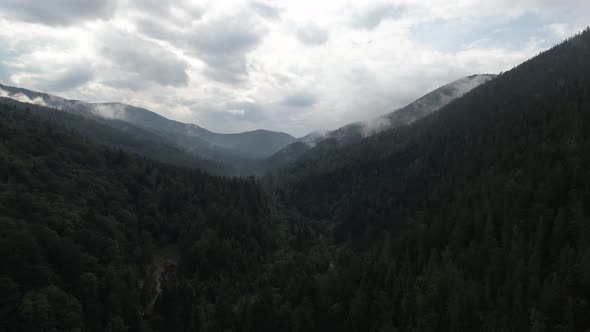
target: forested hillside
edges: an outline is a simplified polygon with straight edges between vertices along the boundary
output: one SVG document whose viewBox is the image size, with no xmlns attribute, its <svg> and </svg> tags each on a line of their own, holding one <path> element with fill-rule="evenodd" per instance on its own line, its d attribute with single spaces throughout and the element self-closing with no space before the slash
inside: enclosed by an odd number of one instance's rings
<svg viewBox="0 0 590 332">
<path fill-rule="evenodd" d="M 0 84 L 0 96 L 61 110 L 76 115 L 80 115 L 96 120 L 100 120 L 104 123 L 112 126 L 119 127 L 123 124 L 151 132 L 169 143 L 171 142 L 199 157 L 230 163 L 238 168 L 249 167 L 254 160 L 265 159 L 287 145 L 295 141 L 295 138 L 285 133 L 266 130 L 258 130 L 229 134 L 216 133 L 192 123 L 184 123 L 172 120 L 144 108 L 120 103 L 90 103 L 78 100 L 70 100 L 40 92 Z M 242 174 L 242 170 L 232 170 L 234 175 Z"/>
<path fill-rule="evenodd" d="M 0 106 L 0 258 L 0 331 L 508 331 L 588 331 L 590 325 L 590 29 L 486 83 L 420 121 L 374 135 L 341 148 L 318 149 L 259 185 L 257 180 L 215 177 L 197 170 L 168 165 L 131 153 L 134 149 L 109 143 L 106 134 L 96 137 L 79 135 L 84 122 L 54 120 L 51 113 L 4 104 Z"/>
<path fill-rule="evenodd" d="M 403 126 L 423 118 L 445 106 L 452 101 L 462 96 L 476 87 L 487 82 L 497 75 L 473 75 L 451 82 L 428 93 L 407 105 L 394 111 L 366 121 L 351 123 L 337 129 L 323 133 L 313 133 L 306 136 L 294 143 L 288 145 L 262 162 L 258 168 L 258 172 L 263 173 L 276 172 L 301 158 L 313 158 L 315 154 L 322 154 L 328 151 L 346 146 L 360 141 L 365 137 L 387 130 Z"/>
<path fill-rule="evenodd" d="M 233 174 L 235 170 L 231 166 L 212 160 L 203 158 L 179 148 L 171 142 L 156 133 L 123 121 L 102 119 L 95 117 L 89 117 L 72 114 L 59 110 L 33 104 L 23 103 L 12 99 L 0 97 L 0 104 L 3 109 L 27 111 L 29 115 L 37 121 L 42 121 L 62 129 L 76 133 L 92 142 L 122 149 L 126 151 L 135 153 L 170 164 L 184 167 L 204 170 L 211 173 L 221 175 Z"/>
<path fill-rule="evenodd" d="M 341 248 L 350 247 L 367 254 L 355 255 L 343 265 L 315 280 L 329 280 L 328 284 L 316 283 L 315 292 L 311 292 L 317 331 L 342 321 L 339 329 L 358 330 L 392 329 L 426 331 L 523 331 L 583 331 L 590 328 L 590 208 L 590 29 L 506 73 L 457 100 L 433 115 L 412 125 L 373 136 L 354 146 L 321 154 L 295 164 L 279 180 L 282 196 L 310 218 L 329 220 L 334 227 L 333 236 Z"/>
<path fill-rule="evenodd" d="M 0 266 L 1 331 L 135 331 L 162 326 L 162 331 L 173 329 L 179 318 L 167 316 L 184 314 L 182 324 L 188 328 L 195 328 L 196 321 L 190 319 L 197 307 L 215 300 L 222 290 L 239 294 L 252 287 L 251 276 L 255 276 L 264 256 L 273 250 L 274 244 L 268 206 L 263 194 L 252 180 L 216 178 L 198 171 L 167 166 L 135 155 L 90 144 L 81 137 L 41 121 L 35 112 L 3 106 L 0 113 L 0 254 L 4 261 Z M 155 312 L 148 316 L 142 316 L 144 308 L 154 295 L 156 275 L 153 270 L 162 248 L 174 248 L 169 258 L 178 269 L 178 275 L 195 276 L 194 283 L 178 278 L 162 285 L 164 302 L 173 290 L 180 293 L 187 303 L 177 300 L 171 306 L 156 302 Z M 232 301 L 237 295 L 229 292 Z"/>
</svg>

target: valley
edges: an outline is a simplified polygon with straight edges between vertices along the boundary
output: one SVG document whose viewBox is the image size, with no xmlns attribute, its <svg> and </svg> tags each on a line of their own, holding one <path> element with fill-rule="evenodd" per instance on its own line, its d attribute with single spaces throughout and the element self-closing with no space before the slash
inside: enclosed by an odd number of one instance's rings
<svg viewBox="0 0 590 332">
<path fill-rule="evenodd" d="M 230 134 L 216 133 L 199 126 L 170 120 L 146 109 L 118 103 L 87 103 L 0 84 L 0 307 L 0 331 L 294 331 L 587 331 L 590 327 L 590 29 L 585 30 L 503 73 L 466 76 L 427 93 L 404 107 L 378 117 L 298 138 L 283 132 L 259 130 Z M 300 96 L 295 106 L 314 101 Z"/>
</svg>

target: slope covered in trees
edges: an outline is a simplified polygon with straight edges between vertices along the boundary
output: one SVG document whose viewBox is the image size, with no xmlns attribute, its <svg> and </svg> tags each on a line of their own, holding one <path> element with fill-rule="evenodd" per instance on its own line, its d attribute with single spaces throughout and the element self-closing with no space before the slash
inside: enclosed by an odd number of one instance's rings
<svg viewBox="0 0 590 332">
<path fill-rule="evenodd" d="M 95 143 L 101 144 L 121 149 L 174 165 L 204 170 L 211 173 L 222 175 L 232 174 L 236 171 L 230 166 L 213 160 L 202 158 L 178 147 L 171 142 L 156 133 L 123 121 L 104 119 L 67 113 L 63 111 L 33 104 L 23 103 L 12 99 L 0 97 L 3 109 L 7 109 L 26 111 L 37 121 L 42 121 L 65 130 L 72 131 Z"/>
<path fill-rule="evenodd" d="M 315 292 L 310 292 L 318 329 L 326 322 L 348 322 L 341 327 L 348 330 L 371 330 L 390 329 L 428 331 L 484 330 L 489 331 L 581 331 L 590 328 L 590 220 L 590 30 L 581 34 L 539 55 L 455 101 L 435 114 L 412 125 L 373 136 L 356 145 L 318 155 L 295 164 L 278 180 L 283 187 L 282 195 L 309 217 L 328 221 L 334 226 L 333 235 L 340 247 L 356 248 L 360 252 L 342 266 L 322 275 L 328 283 L 316 283 Z"/>
<path fill-rule="evenodd" d="M 323 133 L 312 133 L 285 147 L 260 163 L 258 172 L 275 172 L 296 161 L 300 158 L 312 158 L 314 153 L 323 153 L 327 150 L 337 149 L 360 141 L 365 137 L 387 130 L 403 126 L 423 118 L 445 106 L 452 101 L 462 96 L 476 87 L 487 82 L 497 75 L 471 75 L 452 82 L 433 90 L 402 108 L 367 121 L 351 123 L 337 129 Z M 304 156 L 307 154 L 312 156 Z"/>
<path fill-rule="evenodd" d="M 263 258 L 274 247 L 268 206 L 263 194 L 252 180 L 216 178 L 198 171 L 167 166 L 135 155 L 90 144 L 82 138 L 40 120 L 37 113 L 3 106 L 0 112 L 0 256 L 4 260 L 0 266 L 1 331 L 136 331 L 163 324 L 174 330 L 178 317 L 169 316 L 185 314 L 190 318 L 197 306 L 217 299 L 212 294 L 221 293 L 221 284 L 231 279 L 231 285 L 222 287 L 227 292 L 245 293 Z M 158 301 L 152 317 L 142 317 L 143 308 L 155 292 L 152 267 L 161 249 L 169 246 L 176 248 L 172 258 L 180 273 L 195 277 L 194 284 L 180 278 L 163 285 L 162 301 Z M 172 291 L 181 292 L 186 303 L 177 300 L 175 306 L 161 304 Z M 186 317 L 182 323 L 188 329 L 198 323 Z M 226 298 L 233 300 L 236 295 L 229 293 Z"/>
</svg>

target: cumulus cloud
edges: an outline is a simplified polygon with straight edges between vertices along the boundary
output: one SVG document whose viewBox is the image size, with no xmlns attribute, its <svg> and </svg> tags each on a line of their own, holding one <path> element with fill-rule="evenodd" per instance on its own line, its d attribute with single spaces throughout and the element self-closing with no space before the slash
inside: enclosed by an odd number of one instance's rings
<svg viewBox="0 0 590 332">
<path fill-rule="evenodd" d="M 297 36 L 298 40 L 304 44 L 314 46 L 325 44 L 329 40 L 329 35 L 327 31 L 322 29 L 315 24 L 308 24 L 298 29 Z"/>
<path fill-rule="evenodd" d="M 160 45 L 120 31 L 110 31 L 105 33 L 102 40 L 101 55 L 110 61 L 114 67 L 121 71 L 126 76 L 124 80 L 115 80 L 117 86 L 122 87 L 125 81 L 129 81 L 131 90 L 137 86 L 136 80 L 154 83 L 164 86 L 182 87 L 188 85 L 189 79 L 187 72 L 189 65 L 187 62 Z"/>
<path fill-rule="evenodd" d="M 70 90 L 81 86 L 94 79 L 95 75 L 94 71 L 88 66 L 81 66 L 83 65 L 70 68 L 68 68 L 54 77 L 51 76 L 44 79 L 40 82 L 39 87 L 48 92 L 61 92 Z"/>
<path fill-rule="evenodd" d="M 333 129 L 347 123 L 371 119 L 405 105 L 428 91 L 467 75 L 505 71 L 585 27 L 590 18 L 590 2 L 585 0 L 481 0 L 416 1 L 412 0 L 369 0 L 361 2 L 301 0 L 117 0 L 73 1 L 0 0 L 0 80 L 10 85 L 51 92 L 67 98 L 98 102 L 121 102 L 143 107 L 183 122 L 192 122 L 212 130 L 227 132 L 262 128 L 284 131 L 300 137 L 316 129 Z"/>
<path fill-rule="evenodd" d="M 248 71 L 247 54 L 255 48 L 262 40 L 267 31 L 251 16 L 245 13 L 220 17 L 197 25 L 192 33 L 186 37 L 186 41 L 200 59 L 204 61 L 208 66 L 205 72 L 206 76 L 216 81 L 233 84 L 240 83 L 247 79 Z"/>
<path fill-rule="evenodd" d="M 44 24 L 54 26 L 62 26 L 74 24 L 88 20 L 103 19 L 107 19 L 113 16 L 115 12 L 117 0 L 95 0 L 89 1 L 69 0 L 49 1 L 27 0 L 4 0 L 0 2 L 0 12 L 3 17 L 10 19 L 26 21 L 26 22 Z"/>
<path fill-rule="evenodd" d="M 249 70 L 248 54 L 254 50 L 262 41 L 268 31 L 257 15 L 268 17 L 275 8 L 261 3 L 251 3 L 252 11 L 241 9 L 237 11 L 220 14 L 215 13 L 205 19 L 201 20 L 204 10 L 187 10 L 186 6 L 173 7 L 176 11 L 176 15 L 171 14 L 162 18 L 156 18 L 143 16 L 134 20 L 134 24 L 138 31 L 147 37 L 167 42 L 174 47 L 182 50 L 188 55 L 198 58 L 206 65 L 201 73 L 208 79 L 226 84 L 237 84 L 245 82 L 248 78 Z"/>
</svg>

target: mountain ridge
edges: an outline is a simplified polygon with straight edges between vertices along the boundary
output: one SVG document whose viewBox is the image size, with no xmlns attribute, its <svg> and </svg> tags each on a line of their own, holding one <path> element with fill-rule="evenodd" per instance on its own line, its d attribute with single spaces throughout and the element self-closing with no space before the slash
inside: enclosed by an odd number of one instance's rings
<svg viewBox="0 0 590 332">
<path fill-rule="evenodd" d="M 314 132 L 285 147 L 270 157 L 265 161 L 266 171 L 273 171 L 285 166 L 311 151 L 319 145 L 318 149 L 323 150 L 347 145 L 359 141 L 364 138 L 386 130 L 410 124 L 438 110 L 477 87 L 497 77 L 495 74 L 476 74 L 464 77 L 446 84 L 429 92 L 403 107 L 366 121 L 359 121 L 350 123 L 331 131 L 321 132 Z"/>
<path fill-rule="evenodd" d="M 230 165 L 200 157 L 185 150 L 175 145 L 155 132 L 142 128 L 131 123 L 117 120 L 106 120 L 99 118 L 93 118 L 40 105 L 21 102 L 17 100 L 4 97 L 0 97 L 0 104 L 4 107 L 27 113 L 31 120 L 46 122 L 47 126 L 58 129 L 67 129 L 96 144 L 118 149 L 137 154 L 155 160 L 173 165 L 196 169 L 200 169 L 216 175 L 230 175 L 235 172 Z"/>
<path fill-rule="evenodd" d="M 55 108 L 68 112 L 89 116 L 97 116 L 105 119 L 126 121 L 161 133 L 176 144 L 183 148 L 207 158 L 223 161 L 242 159 L 250 160 L 263 159 L 271 155 L 290 143 L 295 142 L 296 138 L 286 133 L 262 129 L 228 134 L 214 132 L 195 124 L 182 122 L 170 119 L 144 108 L 117 102 L 91 103 L 78 100 L 71 100 L 41 92 L 0 84 L 0 96 L 34 104 Z"/>
</svg>

